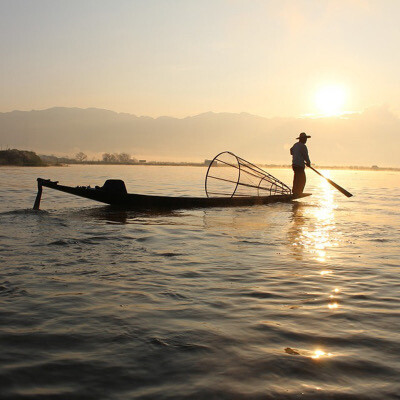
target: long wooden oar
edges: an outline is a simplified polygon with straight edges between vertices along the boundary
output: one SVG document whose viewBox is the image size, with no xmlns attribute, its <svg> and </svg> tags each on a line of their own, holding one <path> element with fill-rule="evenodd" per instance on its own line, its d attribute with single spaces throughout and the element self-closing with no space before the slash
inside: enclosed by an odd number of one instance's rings
<svg viewBox="0 0 400 400">
<path fill-rule="evenodd" d="M 321 173 L 311 166 L 308 167 L 325 179 L 334 187 L 346 196 L 348 197 L 352 197 L 353 195 L 343 188 L 334 182 L 323 175 Z"/>
</svg>

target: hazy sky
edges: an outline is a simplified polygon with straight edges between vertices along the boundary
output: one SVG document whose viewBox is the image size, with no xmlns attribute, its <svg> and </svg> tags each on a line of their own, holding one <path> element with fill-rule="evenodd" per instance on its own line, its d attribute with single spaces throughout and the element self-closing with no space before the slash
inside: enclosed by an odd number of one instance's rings
<svg viewBox="0 0 400 400">
<path fill-rule="evenodd" d="M 78 0 L 0 0 L 0 48 L 1 52 L 0 75 L 0 111 L 42 109 L 57 106 L 96 107 L 149 116 L 168 115 L 182 117 L 208 111 L 247 112 L 264 116 L 296 116 L 319 113 L 315 101 L 316 93 L 327 84 L 342 91 L 340 111 L 360 111 L 370 106 L 385 104 L 397 113 L 400 109 L 400 0 L 326 0 L 269 0 L 196 0 Z"/>
</svg>

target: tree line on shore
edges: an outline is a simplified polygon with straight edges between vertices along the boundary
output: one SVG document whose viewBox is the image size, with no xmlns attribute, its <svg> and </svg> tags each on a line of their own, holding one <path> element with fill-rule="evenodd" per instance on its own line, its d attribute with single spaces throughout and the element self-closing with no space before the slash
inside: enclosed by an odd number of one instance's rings
<svg viewBox="0 0 400 400">
<path fill-rule="evenodd" d="M 99 163 L 122 164 L 135 164 L 140 162 L 138 160 L 127 153 L 103 153 L 101 160 L 88 160 L 88 156 L 82 152 L 77 153 L 74 157 L 59 157 L 52 155 L 38 155 L 32 151 L 14 149 L 0 150 L 0 165 L 31 166 L 37 166 L 54 165 L 80 163 Z"/>
<path fill-rule="evenodd" d="M 9 149 L 5 150 L 0 150 L 0 165 L 5 165 L 26 166 L 45 166 L 46 164 L 35 152 L 31 151 L 20 150 L 14 149 Z"/>
<path fill-rule="evenodd" d="M 169 162 L 138 160 L 127 153 L 103 153 L 101 159 L 94 160 L 96 159 L 89 160 L 87 155 L 82 152 L 77 153 L 74 157 L 60 157 L 53 155 L 37 155 L 34 151 L 29 151 L 13 149 L 0 150 L 0 166 L 59 166 L 69 164 L 90 164 L 94 165 L 101 164 L 139 165 L 143 164 L 150 165 L 170 165 L 193 166 L 204 166 L 204 163 L 188 162 Z"/>
<path fill-rule="evenodd" d="M 131 163 L 138 163 L 138 160 L 130 155 L 131 154 L 123 152 L 121 153 L 103 153 L 102 155 L 102 159 L 100 160 L 92 160 L 94 161 L 106 163 L 128 164 Z M 75 161 L 80 163 L 84 163 L 88 162 L 88 158 L 86 154 L 82 152 L 80 152 L 75 155 Z"/>
</svg>

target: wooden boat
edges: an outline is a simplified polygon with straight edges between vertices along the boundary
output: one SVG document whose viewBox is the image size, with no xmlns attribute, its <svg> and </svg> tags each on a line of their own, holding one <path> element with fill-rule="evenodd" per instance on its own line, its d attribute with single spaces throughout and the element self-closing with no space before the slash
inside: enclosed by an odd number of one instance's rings
<svg viewBox="0 0 400 400">
<path fill-rule="evenodd" d="M 127 193 L 125 183 L 121 180 L 107 180 L 102 187 L 97 186 L 93 188 L 89 186 L 81 186 L 73 187 L 58 184 L 58 181 L 52 181 L 48 179 L 37 178 L 38 191 L 34 206 L 34 209 L 39 209 L 42 192 L 42 188 L 45 187 L 100 202 L 129 209 L 176 209 L 199 208 L 222 207 L 249 206 L 281 202 L 286 202 L 311 195 L 306 193 L 297 196 L 292 194 L 275 194 L 264 196 L 216 197 L 182 197 L 162 196 L 135 194 Z"/>
<path fill-rule="evenodd" d="M 60 185 L 55 181 L 38 178 L 38 192 L 33 209 L 39 209 L 43 186 L 82 197 L 90 199 L 111 205 L 132 209 L 170 209 L 251 206 L 279 202 L 286 202 L 311 195 L 307 193 L 294 195 L 288 186 L 261 168 L 228 151 L 218 153 L 210 163 L 206 173 L 205 186 L 206 197 L 179 197 L 131 194 L 127 192 L 125 184 L 122 180 L 114 179 L 107 180 L 102 187 L 79 186 L 75 187 Z"/>
</svg>

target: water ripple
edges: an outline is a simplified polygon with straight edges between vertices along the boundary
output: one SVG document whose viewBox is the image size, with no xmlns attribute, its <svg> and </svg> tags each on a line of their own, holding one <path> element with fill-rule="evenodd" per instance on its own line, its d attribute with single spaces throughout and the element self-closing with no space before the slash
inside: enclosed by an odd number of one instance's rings
<svg viewBox="0 0 400 400">
<path fill-rule="evenodd" d="M 136 212 L 95 205 L 85 200 L 47 191 L 42 200 L 43 212 L 29 210 L 36 193 L 25 196 L 37 177 L 32 169 L 20 169 L 18 178 L 23 191 L 3 189 L 15 184 L 15 176 L 4 174 L 0 177 L 1 208 L 0 213 L 0 387 L 2 400 L 29 399 L 232 399 L 387 400 L 398 399 L 400 369 L 399 282 L 398 278 L 400 229 L 398 214 L 398 175 L 357 173 L 357 181 L 349 171 L 331 171 L 358 196 L 346 200 L 312 176 L 308 184 L 315 194 L 304 201 L 251 208 L 194 210 L 171 212 Z M 125 179 L 128 187 L 165 194 L 187 182 L 185 195 L 196 191 L 194 182 L 203 179 L 203 169 L 143 167 L 73 167 L 46 170 L 50 178 L 68 182 L 99 184 L 112 173 Z M 276 170 L 285 182 L 292 178 L 292 171 Z"/>
</svg>

